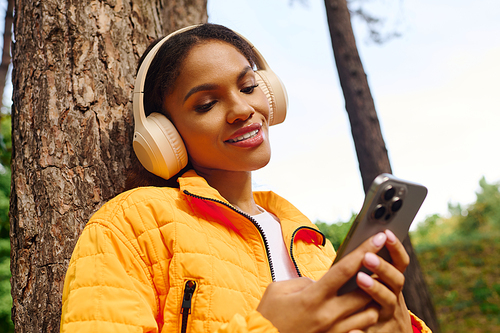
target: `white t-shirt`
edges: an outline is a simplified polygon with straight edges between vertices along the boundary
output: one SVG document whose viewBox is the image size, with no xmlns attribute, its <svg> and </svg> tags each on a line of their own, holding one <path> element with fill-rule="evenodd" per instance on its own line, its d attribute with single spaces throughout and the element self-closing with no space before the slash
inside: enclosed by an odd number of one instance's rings
<svg viewBox="0 0 500 333">
<path fill-rule="evenodd" d="M 276 281 L 280 281 L 298 277 L 298 275 L 289 255 L 283 239 L 280 223 L 278 218 L 259 207 L 264 212 L 252 216 L 257 222 L 264 232 L 269 246 L 271 259 L 273 264 Z"/>
</svg>

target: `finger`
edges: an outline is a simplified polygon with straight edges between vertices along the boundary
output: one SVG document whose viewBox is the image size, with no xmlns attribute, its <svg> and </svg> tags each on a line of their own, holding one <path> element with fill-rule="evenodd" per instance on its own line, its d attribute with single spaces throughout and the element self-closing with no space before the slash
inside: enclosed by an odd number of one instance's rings
<svg viewBox="0 0 500 333">
<path fill-rule="evenodd" d="M 361 332 L 365 329 L 376 324 L 378 320 L 379 316 L 379 312 L 377 308 L 370 306 L 365 309 L 346 318 L 341 322 L 336 325 L 329 330 L 328 333 L 347 332 L 351 333 L 354 332 Z"/>
<path fill-rule="evenodd" d="M 360 289 L 356 289 L 355 291 L 333 298 L 328 301 L 326 309 L 331 313 L 334 311 L 338 313 L 338 318 L 342 318 L 347 317 L 365 308 L 369 303 L 373 301 L 372 297 Z"/>
<path fill-rule="evenodd" d="M 316 293 L 329 295 L 336 294 L 339 288 L 347 282 L 352 277 L 357 273 L 362 266 L 365 253 L 369 252 L 376 253 L 383 247 L 388 236 L 382 232 L 371 237 L 364 242 L 357 248 L 343 258 L 329 269 L 329 270 L 317 283 L 312 286 Z"/>
<path fill-rule="evenodd" d="M 316 324 L 312 326 L 320 327 L 322 332 L 330 327 L 332 323 L 336 323 L 344 318 L 348 317 L 365 309 L 368 304 L 373 301 L 372 297 L 358 288 L 356 291 L 340 296 L 331 295 L 332 297 L 320 300 L 314 298 L 313 294 L 305 292 L 305 298 L 303 298 L 301 302 L 305 307 L 306 311 L 310 313 L 315 319 Z"/>
<path fill-rule="evenodd" d="M 359 272 L 357 276 L 357 282 L 359 287 L 369 295 L 371 296 L 376 303 L 380 305 L 381 308 L 380 313 L 380 318 L 389 318 L 393 315 L 396 308 L 397 299 L 397 295 L 389 289 L 385 285 L 374 279 L 367 274 L 363 272 Z"/>
<path fill-rule="evenodd" d="M 396 294 L 399 294 L 403 287 L 405 280 L 403 273 L 391 264 L 386 261 L 380 257 L 372 253 L 366 253 L 363 261 L 363 265 L 376 275 L 378 280 L 382 281 L 386 285 Z"/>
<path fill-rule="evenodd" d="M 393 266 L 397 268 L 400 272 L 404 273 L 405 270 L 409 264 L 410 261 L 409 256 L 405 249 L 403 245 L 399 240 L 394 234 L 394 233 L 389 230 L 384 230 L 387 237 L 386 246 L 387 250 L 388 250 L 391 257 Z"/>
</svg>

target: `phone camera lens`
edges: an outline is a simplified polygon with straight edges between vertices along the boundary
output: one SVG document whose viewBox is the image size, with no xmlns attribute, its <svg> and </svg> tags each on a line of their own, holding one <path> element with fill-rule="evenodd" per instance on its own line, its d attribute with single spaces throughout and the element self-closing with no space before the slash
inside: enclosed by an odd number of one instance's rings
<svg viewBox="0 0 500 333">
<path fill-rule="evenodd" d="M 383 199 L 387 201 L 391 199 L 392 199 L 395 194 L 396 190 L 392 186 L 388 185 L 390 186 L 387 186 L 385 192 L 383 196 L 385 198 Z"/>
<path fill-rule="evenodd" d="M 403 200 L 397 197 L 396 198 L 395 197 L 391 206 L 391 210 L 392 212 L 396 212 L 401 208 L 403 204 Z"/>
<path fill-rule="evenodd" d="M 377 205 L 374 212 L 373 213 L 373 217 L 378 220 L 379 219 L 385 215 L 386 209 L 383 205 L 379 204 L 380 205 Z"/>
</svg>

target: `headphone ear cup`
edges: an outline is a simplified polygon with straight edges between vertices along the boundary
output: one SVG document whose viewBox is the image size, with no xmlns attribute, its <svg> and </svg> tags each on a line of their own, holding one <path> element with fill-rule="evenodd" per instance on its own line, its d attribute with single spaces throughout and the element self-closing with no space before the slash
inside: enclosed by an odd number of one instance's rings
<svg viewBox="0 0 500 333">
<path fill-rule="evenodd" d="M 150 172 L 167 180 L 176 174 L 186 166 L 188 161 L 187 151 L 180 135 L 169 119 L 160 113 L 153 113 L 145 119 L 141 126 L 137 126 L 134 134 L 133 147 L 136 154 L 142 165 Z"/>
<path fill-rule="evenodd" d="M 278 77 L 274 72 L 266 70 L 258 70 L 255 72 L 256 76 L 256 80 L 262 90 L 268 99 L 270 108 L 269 125 L 275 125 L 281 123 L 285 120 L 287 109 L 288 103 L 288 99 L 287 95 L 286 90 L 280 79 Z"/>
</svg>

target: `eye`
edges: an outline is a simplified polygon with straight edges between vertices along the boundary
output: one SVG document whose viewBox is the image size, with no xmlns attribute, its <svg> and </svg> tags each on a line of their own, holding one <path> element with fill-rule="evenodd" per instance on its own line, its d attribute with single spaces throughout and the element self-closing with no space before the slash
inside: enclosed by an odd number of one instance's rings
<svg viewBox="0 0 500 333">
<path fill-rule="evenodd" d="M 257 85 L 259 84 L 257 84 L 247 87 L 244 88 L 240 90 L 242 93 L 249 94 L 253 93 L 254 89 L 259 86 Z"/>
<path fill-rule="evenodd" d="M 215 105 L 217 101 L 216 100 L 203 104 L 195 106 L 195 108 L 194 108 L 196 112 L 203 113 L 209 111 Z"/>
</svg>

